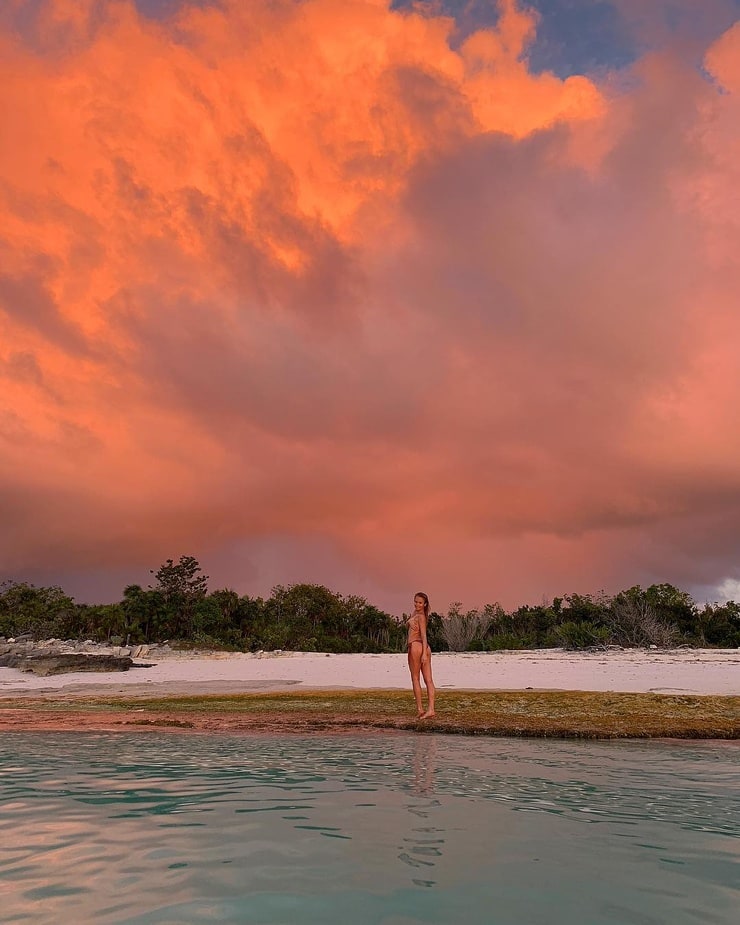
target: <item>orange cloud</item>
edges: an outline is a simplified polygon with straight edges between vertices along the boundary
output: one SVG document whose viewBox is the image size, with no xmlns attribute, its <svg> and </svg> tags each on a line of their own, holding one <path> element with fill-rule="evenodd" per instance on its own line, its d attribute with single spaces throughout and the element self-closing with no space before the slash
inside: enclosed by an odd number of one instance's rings
<svg viewBox="0 0 740 925">
<path fill-rule="evenodd" d="M 6 572 L 132 563 L 242 543 L 259 559 L 259 544 L 290 536 L 292 568 L 300 572 L 300 547 L 323 537 L 335 551 L 312 578 L 331 584 L 369 570 L 377 588 L 399 588 L 408 573 L 438 575 L 437 597 L 539 595 L 566 580 L 587 587 L 628 570 L 635 535 L 650 535 L 661 550 L 671 521 L 737 503 L 736 384 L 734 361 L 737 219 L 725 190 L 737 181 L 737 26 L 707 49 L 706 65 L 724 94 L 670 52 L 645 58 L 627 88 L 531 72 L 526 58 L 537 17 L 512 0 L 501 2 L 499 24 L 451 47 L 454 23 L 444 16 L 394 12 L 385 0 L 291 0 L 187 6 L 165 21 L 144 20 L 131 2 L 45 1 L 32 19 L 13 18 L 14 4 L 0 21 L 0 93 L 7 118 L 0 147 L 0 441 L 0 494 L 8 510 L 0 554 Z M 728 567 L 718 551 L 683 573 L 692 582 Z M 289 581 L 276 560 L 270 579 Z"/>
</svg>

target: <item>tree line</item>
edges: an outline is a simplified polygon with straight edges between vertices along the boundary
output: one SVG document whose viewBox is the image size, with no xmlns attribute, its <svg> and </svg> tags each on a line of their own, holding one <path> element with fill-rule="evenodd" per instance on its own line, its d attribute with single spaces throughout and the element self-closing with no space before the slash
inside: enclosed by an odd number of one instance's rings
<svg viewBox="0 0 740 925">
<path fill-rule="evenodd" d="M 270 650 L 383 653 L 405 651 L 406 634 L 403 620 L 383 611 L 359 596 L 338 594 L 321 585 L 305 583 L 275 587 L 268 598 L 242 596 L 229 589 L 208 590 L 208 580 L 195 557 L 183 556 L 176 562 L 170 558 L 156 571 L 152 570 L 153 583 L 145 588 L 135 584 L 125 587 L 120 602 L 102 605 L 78 604 L 59 587 L 38 587 L 21 581 L 0 583 L 0 637 L 13 638 L 24 635 L 37 639 L 91 639 L 95 641 L 134 644 L 156 642 L 247 651 Z M 577 649 L 612 646 L 679 646 L 740 647 L 740 604 L 733 602 L 697 605 L 689 594 L 669 584 L 654 584 L 646 589 L 636 586 L 615 595 L 571 594 L 537 605 L 523 605 L 507 613 L 498 603 L 467 611 L 455 602 L 444 615 L 434 612 L 429 617 L 428 636 L 432 650 L 474 651 L 558 647 Z"/>
</svg>

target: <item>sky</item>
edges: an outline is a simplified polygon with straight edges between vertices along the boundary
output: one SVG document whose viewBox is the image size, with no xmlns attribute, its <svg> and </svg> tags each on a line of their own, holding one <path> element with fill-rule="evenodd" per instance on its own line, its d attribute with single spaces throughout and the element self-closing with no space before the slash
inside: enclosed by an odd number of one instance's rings
<svg viewBox="0 0 740 925">
<path fill-rule="evenodd" d="M 0 578 L 60 585 L 80 601 L 111 602 L 169 558 L 196 555 L 214 587 L 265 596 L 274 585 L 313 581 L 400 614 L 418 589 L 428 592 L 433 606 L 538 603 L 556 596 L 670 582 L 707 601 L 740 596 L 740 1 L 682 0 L 249 0 L 7 0 L 0 9 L 0 495 Z"/>
</svg>

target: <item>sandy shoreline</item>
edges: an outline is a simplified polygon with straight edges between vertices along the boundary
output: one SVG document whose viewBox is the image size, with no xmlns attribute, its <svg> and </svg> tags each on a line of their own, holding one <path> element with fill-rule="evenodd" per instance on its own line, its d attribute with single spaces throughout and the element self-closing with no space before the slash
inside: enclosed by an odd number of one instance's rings
<svg viewBox="0 0 740 925">
<path fill-rule="evenodd" d="M 410 687 L 405 655 L 331 655 L 312 653 L 253 654 L 218 653 L 212 654 L 174 654 L 157 660 L 155 666 L 107 674 L 78 672 L 42 678 L 14 669 L 0 668 L 0 699 L 52 698 L 62 700 L 96 696 L 173 696 L 248 692 L 373 689 L 405 689 Z M 434 662 L 435 682 L 442 696 L 445 690 L 542 690 L 653 693 L 697 695 L 740 695 L 740 649 L 726 650 L 704 650 L 576 652 L 557 650 L 534 650 L 491 653 L 435 653 Z"/>
</svg>

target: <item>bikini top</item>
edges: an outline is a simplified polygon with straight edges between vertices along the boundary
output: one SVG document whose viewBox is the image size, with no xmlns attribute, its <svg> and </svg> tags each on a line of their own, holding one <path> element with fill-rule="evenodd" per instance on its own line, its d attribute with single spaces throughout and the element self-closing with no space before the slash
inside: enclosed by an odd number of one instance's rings
<svg viewBox="0 0 740 925">
<path fill-rule="evenodd" d="M 406 622 L 408 627 L 409 637 L 415 636 L 421 641 L 421 630 L 419 617 L 415 614 L 412 614 Z"/>
</svg>

